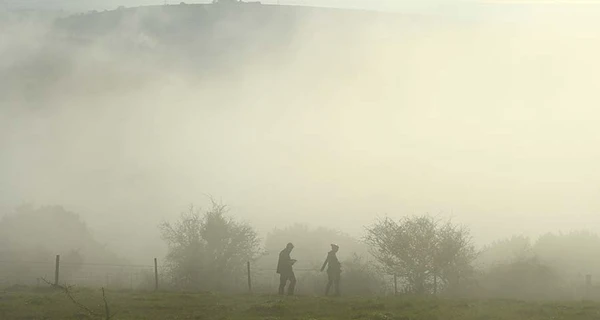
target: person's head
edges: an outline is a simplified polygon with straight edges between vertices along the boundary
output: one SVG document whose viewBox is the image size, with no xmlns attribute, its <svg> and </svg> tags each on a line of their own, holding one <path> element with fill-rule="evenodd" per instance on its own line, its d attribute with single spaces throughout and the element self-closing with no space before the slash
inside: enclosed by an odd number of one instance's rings
<svg viewBox="0 0 600 320">
<path fill-rule="evenodd" d="M 290 251 L 294 248 L 294 246 L 291 242 L 286 245 L 286 249 Z"/>
<path fill-rule="evenodd" d="M 334 252 L 338 252 L 339 248 L 339 246 L 335 244 L 331 244 L 332 251 Z"/>
</svg>

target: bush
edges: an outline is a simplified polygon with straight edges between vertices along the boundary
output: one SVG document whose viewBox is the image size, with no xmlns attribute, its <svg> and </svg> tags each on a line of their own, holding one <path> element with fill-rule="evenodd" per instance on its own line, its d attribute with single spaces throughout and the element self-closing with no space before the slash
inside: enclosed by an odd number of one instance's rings
<svg viewBox="0 0 600 320">
<path fill-rule="evenodd" d="M 480 293 L 478 294 L 491 298 L 520 299 L 520 300 L 539 299 L 557 299 L 564 298 L 566 293 L 563 289 L 563 281 L 557 272 L 552 268 L 534 257 L 518 260 L 513 262 L 494 265 L 487 271 L 481 274 L 479 281 Z"/>
<path fill-rule="evenodd" d="M 220 291 L 233 289 L 245 275 L 246 262 L 255 259 L 259 253 L 259 239 L 256 231 L 247 224 L 238 222 L 225 216 L 226 206 L 213 201 L 211 209 L 203 213 L 191 206 L 189 212 L 182 214 L 179 220 L 172 224 L 167 222 L 160 225 L 162 237 L 168 246 L 168 253 L 166 257 L 166 268 L 167 278 L 171 279 L 171 285 L 178 289 L 193 290 L 213 290 Z"/>
<path fill-rule="evenodd" d="M 341 284 L 345 295 L 358 295 L 362 296 L 369 295 L 376 295 L 385 293 L 386 289 L 386 282 L 384 276 L 377 271 L 373 262 L 366 261 L 364 258 L 358 255 L 354 254 L 352 258 L 342 263 L 344 271 Z"/>
</svg>

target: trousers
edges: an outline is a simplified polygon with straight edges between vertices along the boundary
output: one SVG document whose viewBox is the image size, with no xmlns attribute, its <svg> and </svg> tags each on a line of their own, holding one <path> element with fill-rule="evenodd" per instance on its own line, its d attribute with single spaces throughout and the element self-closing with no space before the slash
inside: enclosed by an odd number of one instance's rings
<svg viewBox="0 0 600 320">
<path fill-rule="evenodd" d="M 338 296 L 340 295 L 340 286 L 341 272 L 340 272 L 336 270 L 329 270 L 327 271 L 328 275 L 328 282 L 326 287 L 325 294 L 326 296 L 329 295 L 330 290 L 333 285 L 335 291 L 335 295 Z"/>
<path fill-rule="evenodd" d="M 296 282 L 296 278 L 294 272 L 292 271 L 293 272 L 288 272 L 280 274 L 279 296 L 284 294 L 285 286 L 286 286 L 288 281 L 291 283 L 288 287 L 287 294 L 289 295 L 293 295 L 294 293 Z"/>
</svg>

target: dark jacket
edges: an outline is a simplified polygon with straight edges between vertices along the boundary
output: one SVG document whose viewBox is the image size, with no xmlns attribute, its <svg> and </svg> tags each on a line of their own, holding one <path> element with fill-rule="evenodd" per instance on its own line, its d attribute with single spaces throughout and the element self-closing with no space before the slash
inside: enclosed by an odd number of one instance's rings
<svg viewBox="0 0 600 320">
<path fill-rule="evenodd" d="M 335 252 L 331 251 L 328 254 L 326 259 L 321 269 L 322 270 L 324 270 L 327 265 L 328 267 L 327 272 L 341 272 L 341 264 L 338 259 Z"/>
<path fill-rule="evenodd" d="M 292 265 L 292 260 L 290 257 L 291 250 L 287 249 L 285 249 L 280 252 L 277 267 L 277 271 L 275 271 L 279 274 L 288 274 L 293 272 Z"/>
</svg>

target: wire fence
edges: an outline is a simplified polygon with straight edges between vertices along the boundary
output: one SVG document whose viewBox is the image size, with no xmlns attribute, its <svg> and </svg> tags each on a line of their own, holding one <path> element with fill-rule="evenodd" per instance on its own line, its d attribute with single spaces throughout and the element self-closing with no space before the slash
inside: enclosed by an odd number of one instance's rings
<svg viewBox="0 0 600 320">
<path fill-rule="evenodd" d="M 10 261 L 0 260 L 0 290 L 17 290 L 23 287 L 48 287 L 47 283 L 75 285 L 80 287 L 103 288 L 114 290 L 129 290 L 133 291 L 166 290 L 174 289 L 172 280 L 164 269 L 159 268 L 158 260 L 154 258 L 154 264 L 143 265 L 127 264 L 92 263 L 72 263 L 60 261 L 60 255 L 53 259 L 38 261 Z M 276 269 L 248 263 L 244 271 L 238 271 L 237 275 L 231 279 L 231 286 L 229 291 L 240 293 L 273 294 L 277 292 L 280 284 L 280 275 L 276 273 Z M 600 279 L 588 274 L 579 276 L 568 281 L 562 291 L 567 294 L 563 298 L 600 300 Z M 327 274 L 322 272 L 317 268 L 294 268 L 297 281 L 296 286 L 296 293 L 310 295 L 323 293 L 327 279 Z M 383 275 L 372 294 L 381 295 L 395 295 L 404 293 L 404 281 L 393 275 Z M 342 290 L 347 291 L 353 285 L 348 277 L 342 277 Z"/>
<path fill-rule="evenodd" d="M 176 289 L 175 282 L 164 268 L 159 265 L 158 260 L 154 258 L 154 264 L 143 265 L 99 263 L 74 263 L 60 260 L 60 256 L 56 256 L 55 259 L 36 261 L 12 261 L 0 260 L 0 290 L 15 289 L 22 287 L 46 287 L 49 283 L 62 285 L 66 284 L 82 287 L 102 287 L 114 290 L 165 290 Z M 263 264 L 253 266 L 249 261 L 243 270 L 238 271 L 235 277 L 228 279 L 229 291 L 240 293 L 256 293 L 261 294 L 276 293 L 280 284 L 280 275 L 276 273 L 276 269 L 267 267 Z M 327 274 L 316 268 L 293 268 L 297 280 L 296 287 L 296 292 L 300 294 L 319 294 L 323 292 L 327 279 Z M 387 289 L 393 288 L 392 281 L 393 277 L 389 276 Z M 203 270 L 198 270 L 199 277 L 206 276 Z"/>
<path fill-rule="evenodd" d="M 59 258 L 55 260 L 37 261 L 0 261 L 0 288 L 11 288 L 23 286 L 32 287 L 46 286 L 45 280 L 54 284 L 65 283 L 85 287 L 103 287 L 118 290 L 146 290 L 155 288 L 155 267 L 150 265 L 92 263 L 60 263 Z"/>
<path fill-rule="evenodd" d="M 56 256 L 55 259 L 32 261 L 12 261 L 0 260 L 0 289 L 23 286 L 32 287 L 48 286 L 46 282 L 54 284 L 66 284 L 84 287 L 101 287 L 113 289 L 146 290 L 164 288 L 170 280 L 160 267 L 156 258 L 153 265 L 118 264 L 102 263 L 72 263 L 60 261 L 60 256 Z M 256 268 L 248 264 L 248 271 L 242 276 L 238 277 L 236 286 L 240 292 L 248 291 L 265 292 L 276 291 L 279 284 L 279 276 L 274 268 Z M 301 279 L 305 274 L 319 272 L 315 269 L 301 268 L 294 270 Z"/>
</svg>

